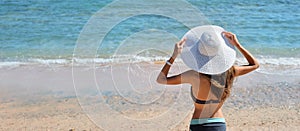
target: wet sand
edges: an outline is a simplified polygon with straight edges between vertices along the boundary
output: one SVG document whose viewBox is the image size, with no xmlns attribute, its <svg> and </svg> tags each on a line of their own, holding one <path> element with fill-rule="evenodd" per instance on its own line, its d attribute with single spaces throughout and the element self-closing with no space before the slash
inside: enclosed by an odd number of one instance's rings
<svg viewBox="0 0 300 131">
<path fill-rule="evenodd" d="M 189 85 L 184 85 L 179 87 L 173 86 L 161 86 L 156 84 L 154 80 L 157 72 L 161 68 L 162 64 L 156 64 L 138 63 L 140 64 L 118 65 L 114 65 L 112 69 L 110 66 L 84 67 L 75 67 L 73 71 L 74 82 L 72 78 L 72 68 L 68 66 L 24 66 L 12 68 L 0 68 L 0 120 L 1 118 L 0 130 L 68 130 L 72 129 L 76 130 L 138 130 L 142 128 L 149 130 L 188 130 L 189 122 L 191 118 L 192 108 L 192 101 L 189 95 Z M 276 75 L 269 75 L 258 72 L 255 72 L 239 78 L 235 81 L 231 97 L 225 103 L 223 110 L 227 123 L 228 130 L 295 130 L 299 129 L 300 121 L 300 104 L 299 100 L 300 86 L 300 81 L 296 74 Z M 179 64 L 170 73 L 175 74 L 186 68 Z M 146 82 L 136 81 L 137 77 L 143 79 L 143 74 L 150 74 Z M 140 71 L 132 72 L 131 67 L 134 69 L 141 69 Z M 145 86 L 140 88 L 134 85 Z M 104 108 L 103 104 L 108 107 L 110 108 Z M 109 118 L 104 114 L 108 114 Z"/>
</svg>

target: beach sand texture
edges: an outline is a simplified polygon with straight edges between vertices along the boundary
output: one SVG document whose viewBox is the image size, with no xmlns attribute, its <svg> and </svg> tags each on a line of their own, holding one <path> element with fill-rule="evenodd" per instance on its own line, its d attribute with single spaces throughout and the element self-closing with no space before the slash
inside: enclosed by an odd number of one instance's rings
<svg viewBox="0 0 300 131">
<path fill-rule="evenodd" d="M 101 101 L 92 96 L 96 96 L 97 92 L 92 93 L 90 97 L 94 83 L 89 83 L 89 79 L 90 73 L 95 71 L 97 81 L 111 79 L 107 73 L 114 73 L 109 69 L 114 69 L 120 74 L 124 75 L 128 73 L 125 69 L 129 66 L 120 64 L 112 67 L 106 66 L 100 66 L 96 68 L 88 67 L 75 67 L 73 73 L 77 75 L 74 80 L 81 80 L 77 86 L 77 96 L 75 91 L 72 79 L 72 68 L 67 66 L 66 67 L 44 66 L 22 66 L 14 68 L 4 68 L 0 69 L 0 117 L 1 121 L 0 126 L 0 130 L 73 130 L 78 131 L 87 130 L 139 130 L 142 126 L 146 130 L 188 130 L 189 123 L 193 109 L 188 86 L 176 87 L 158 87 L 158 91 L 147 87 L 148 93 L 140 96 L 138 87 L 134 92 L 124 87 L 125 91 L 122 90 L 122 86 L 115 85 L 120 91 L 115 93 L 113 86 L 108 82 L 100 84 L 99 87 L 102 91 L 104 103 L 111 108 L 95 108 Z M 300 81 L 298 77 L 291 77 L 284 79 L 287 76 L 277 75 L 271 76 L 258 72 L 254 72 L 250 74 L 239 78 L 235 81 L 231 97 L 228 99 L 223 107 L 223 111 L 227 122 L 227 127 L 229 131 L 250 130 L 295 130 L 299 129 L 300 121 L 299 99 Z M 130 66 L 137 66 L 150 72 L 161 69 L 162 64 L 157 64 L 139 63 Z M 161 117 L 160 121 L 153 122 L 150 118 L 154 119 L 164 112 L 167 113 L 175 109 L 174 113 L 166 117 Z M 170 71 L 174 74 L 186 69 L 180 64 Z M 109 117 L 104 118 L 98 114 L 108 113 L 113 110 L 118 114 L 113 114 Z M 184 108 L 174 106 L 174 103 L 184 104 Z M 154 88 L 156 83 L 149 78 L 152 85 Z M 150 99 L 148 104 L 140 104 Z M 86 87 L 86 90 L 82 88 L 78 89 L 79 86 Z M 124 101 L 124 97 L 132 100 Z M 159 97 L 159 99 L 151 99 L 152 97 Z M 123 83 L 127 80 L 116 82 Z M 115 75 L 114 79 L 119 79 Z M 132 97 L 138 97 L 136 100 Z M 118 119 L 121 115 L 122 119 Z M 105 122 L 101 124 L 101 120 Z"/>
<path fill-rule="evenodd" d="M 155 131 L 182 130 L 189 130 L 189 123 L 193 110 L 193 102 L 190 96 L 190 85 L 167 86 L 158 84 L 155 80 L 160 70 L 173 51 L 174 45 L 190 28 L 202 25 L 218 25 L 231 32 L 235 33 L 243 46 L 257 58 L 260 64 L 259 69 L 235 80 L 231 96 L 225 103 L 223 110 L 229 131 L 295 131 L 300 130 L 300 113 L 299 109 L 300 101 L 300 28 L 299 23 L 300 17 L 299 0 L 274 0 L 270 1 L 253 0 L 249 1 L 233 0 L 228 1 L 194 0 L 172 0 L 168 2 L 164 0 L 91 0 L 87 1 L 19 0 L 0 0 L 0 28 L 0 131 L 66 131 L 70 130 L 81 131 L 96 131 L 100 130 L 117 131 L 130 131 L 151 130 Z M 170 75 L 180 73 L 188 68 L 177 58 L 170 71 Z M 247 63 L 243 56 L 237 52 L 237 64 Z M 101 41 L 100 36 L 104 37 Z"/>
</svg>

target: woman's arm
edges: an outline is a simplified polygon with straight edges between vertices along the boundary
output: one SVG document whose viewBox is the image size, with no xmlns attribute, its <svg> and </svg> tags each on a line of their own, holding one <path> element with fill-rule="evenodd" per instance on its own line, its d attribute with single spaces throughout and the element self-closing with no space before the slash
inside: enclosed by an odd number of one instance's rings
<svg viewBox="0 0 300 131">
<path fill-rule="evenodd" d="M 174 52 L 173 52 L 172 56 L 166 63 L 163 67 L 157 78 L 157 82 L 161 84 L 177 84 L 186 83 L 185 74 L 186 76 L 187 72 L 185 72 L 181 74 L 169 77 L 167 77 L 169 72 L 169 70 L 171 66 L 172 65 L 168 65 L 173 63 L 178 55 L 182 52 L 183 45 L 185 44 L 186 39 L 183 39 L 181 40 L 175 44 Z M 168 64 L 167 62 L 169 62 L 169 64 Z"/>
<path fill-rule="evenodd" d="M 223 32 L 224 36 L 228 39 L 230 43 L 236 47 L 243 55 L 247 60 L 249 64 L 244 66 L 234 66 L 235 72 L 235 76 L 238 76 L 246 74 L 258 68 L 259 68 L 259 63 L 252 54 L 243 47 L 239 42 L 235 34 L 234 34 L 230 32 Z"/>
</svg>

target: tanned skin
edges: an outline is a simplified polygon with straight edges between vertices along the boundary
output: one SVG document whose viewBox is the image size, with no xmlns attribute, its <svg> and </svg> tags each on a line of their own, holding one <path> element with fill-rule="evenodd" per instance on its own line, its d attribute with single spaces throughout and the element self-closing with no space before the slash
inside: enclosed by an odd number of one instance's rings
<svg viewBox="0 0 300 131">
<path fill-rule="evenodd" d="M 210 98 L 214 96 L 209 96 L 210 86 L 210 81 L 201 76 L 201 73 L 197 72 L 193 70 L 189 70 L 179 74 L 178 75 L 168 76 L 169 70 L 171 66 L 167 64 L 165 64 L 162 69 L 157 78 L 157 82 L 161 84 L 172 85 L 182 84 L 186 83 L 190 84 L 193 88 L 193 92 L 192 92 L 196 98 L 201 100 L 205 100 L 210 97 Z M 237 50 L 241 52 L 248 62 L 248 65 L 239 66 L 237 65 L 233 65 L 234 71 L 234 77 L 237 77 L 248 73 L 252 71 L 253 71 L 259 67 L 259 64 L 255 57 L 240 44 L 235 34 L 234 34 L 230 32 L 223 32 L 222 34 Z M 204 108 L 205 104 L 199 104 L 195 103 L 195 109 L 193 115 L 193 119 L 204 118 L 209 118 L 212 111 L 213 113 L 214 111 L 215 110 L 210 111 L 204 110 Z M 186 37 L 175 44 L 174 50 L 172 55 L 169 59 L 168 61 L 172 64 L 180 53 L 181 53 L 186 40 Z M 222 108 L 219 108 L 219 109 L 212 117 L 215 118 L 223 118 Z"/>
</svg>

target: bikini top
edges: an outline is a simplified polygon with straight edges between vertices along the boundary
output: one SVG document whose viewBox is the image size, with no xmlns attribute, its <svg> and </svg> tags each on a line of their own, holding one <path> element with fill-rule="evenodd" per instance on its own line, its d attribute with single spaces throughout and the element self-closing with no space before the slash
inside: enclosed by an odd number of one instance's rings
<svg viewBox="0 0 300 131">
<path fill-rule="evenodd" d="M 193 94 L 192 87 L 191 88 L 191 96 L 194 102 L 200 104 L 209 104 L 216 103 L 220 103 L 220 101 L 218 100 L 200 100 L 196 98 Z"/>
</svg>

